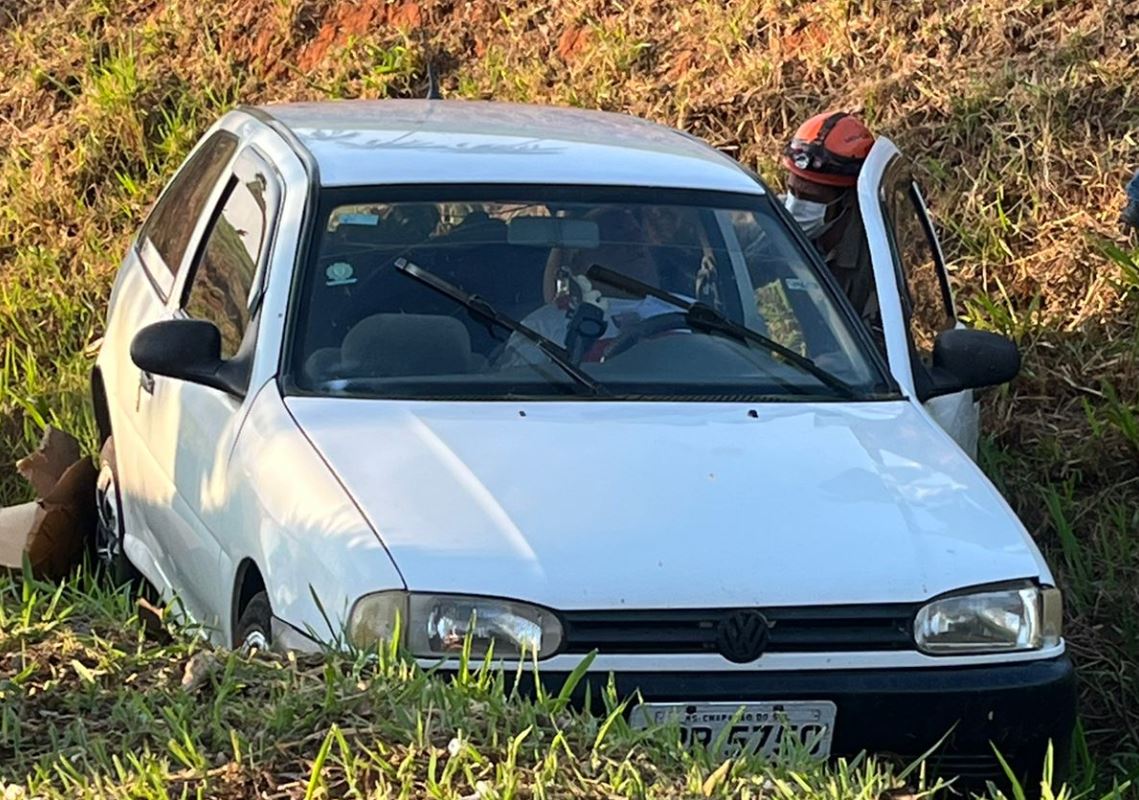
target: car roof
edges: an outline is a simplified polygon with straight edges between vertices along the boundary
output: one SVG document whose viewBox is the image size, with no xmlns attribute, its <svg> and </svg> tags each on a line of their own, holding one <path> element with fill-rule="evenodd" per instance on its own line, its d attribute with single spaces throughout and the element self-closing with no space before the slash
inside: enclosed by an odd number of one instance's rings
<svg viewBox="0 0 1139 800">
<path fill-rule="evenodd" d="M 659 187 L 761 193 L 764 187 L 736 162 L 688 134 L 627 115 L 558 107 L 462 100 L 353 100 L 267 105 L 258 108 L 290 130 L 315 159 L 323 187 L 387 184 L 501 183 Z"/>
</svg>

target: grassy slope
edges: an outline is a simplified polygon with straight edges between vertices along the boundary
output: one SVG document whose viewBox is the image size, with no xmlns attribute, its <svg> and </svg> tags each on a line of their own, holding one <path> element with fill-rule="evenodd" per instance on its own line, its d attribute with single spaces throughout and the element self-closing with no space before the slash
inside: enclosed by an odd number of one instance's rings
<svg viewBox="0 0 1139 800">
<path fill-rule="evenodd" d="M 961 303 L 977 324 L 1012 333 L 1027 353 L 1024 375 L 988 401 L 984 463 L 1051 558 L 1067 591 L 1070 639 L 1082 670 L 1084 727 L 1093 755 L 1081 772 L 1100 781 L 1139 768 L 1139 266 L 1127 242 L 1111 243 L 1128 167 L 1133 165 L 1139 109 L 1131 94 L 1139 76 L 1139 11 L 1133 2 L 1022 0 L 925 3 L 820 1 L 799 6 L 787 1 L 632 0 L 620 5 L 584 0 L 515 3 L 298 0 L 0 0 L 0 437 L 0 503 L 23 498 L 9 464 L 49 421 L 91 435 L 84 384 L 115 265 L 147 204 L 201 130 L 232 103 L 304 98 L 421 94 L 424 53 L 435 52 L 446 94 L 579 105 L 632 112 L 691 130 L 778 181 L 776 154 L 796 122 L 822 106 L 852 106 L 914 158 L 943 231 Z"/>
</svg>

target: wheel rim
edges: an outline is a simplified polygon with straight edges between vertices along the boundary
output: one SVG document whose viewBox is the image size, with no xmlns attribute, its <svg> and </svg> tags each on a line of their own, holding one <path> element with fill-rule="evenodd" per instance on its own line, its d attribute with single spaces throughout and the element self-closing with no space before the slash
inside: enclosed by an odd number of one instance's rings
<svg viewBox="0 0 1139 800">
<path fill-rule="evenodd" d="M 97 520 L 95 536 L 95 551 L 97 559 L 105 565 L 112 566 L 122 554 L 121 515 L 118 493 L 114 474 L 109 466 L 104 465 L 99 474 L 96 489 L 96 498 Z"/>
<path fill-rule="evenodd" d="M 264 652 L 270 649 L 268 639 L 264 632 L 258 629 L 254 629 L 247 632 L 242 643 L 242 653 L 248 653 L 254 650 Z"/>
</svg>

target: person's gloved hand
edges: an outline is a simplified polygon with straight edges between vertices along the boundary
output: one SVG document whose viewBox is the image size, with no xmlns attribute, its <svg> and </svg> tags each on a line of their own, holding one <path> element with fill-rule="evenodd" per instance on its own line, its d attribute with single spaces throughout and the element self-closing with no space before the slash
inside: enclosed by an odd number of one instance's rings
<svg viewBox="0 0 1139 800">
<path fill-rule="evenodd" d="M 593 288 L 592 283 L 584 275 L 578 274 L 572 276 L 572 280 L 577 283 L 580 290 L 580 302 L 594 305 L 600 308 L 603 312 L 607 312 L 608 308 L 608 304 L 607 299 L 602 296 L 601 292 Z"/>
<path fill-rule="evenodd" d="M 716 261 L 710 254 L 705 254 L 702 258 L 700 267 L 695 280 L 695 287 L 697 299 L 714 307 L 720 307 L 720 301 L 718 287 L 716 281 Z"/>
</svg>

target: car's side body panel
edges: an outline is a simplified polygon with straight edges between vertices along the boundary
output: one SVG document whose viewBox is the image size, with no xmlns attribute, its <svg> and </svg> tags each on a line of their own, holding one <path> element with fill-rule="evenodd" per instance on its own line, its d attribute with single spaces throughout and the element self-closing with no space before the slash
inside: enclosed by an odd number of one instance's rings
<svg viewBox="0 0 1139 800">
<path fill-rule="evenodd" d="M 107 326 L 98 361 L 107 395 L 112 434 L 116 437 L 116 455 L 127 534 L 123 545 L 127 556 L 158 589 L 166 593 L 181 582 L 176 574 L 177 565 L 169 558 L 168 542 L 184 538 L 184 532 L 168 529 L 168 516 L 177 501 L 163 476 L 170 470 L 172 455 L 152 446 L 155 420 L 172 407 L 171 393 L 177 391 L 176 382 L 141 372 L 130 359 L 130 346 L 136 332 L 151 323 L 171 318 L 178 301 L 177 285 L 206 221 L 197 219 L 181 261 L 167 265 L 143 234 L 131 244 L 121 268 L 107 315 Z M 160 197 L 159 204 L 204 145 L 222 130 L 231 133 L 234 117 L 228 116 L 214 124 L 194 147 Z M 216 182 L 206 197 L 206 207 L 210 208 L 221 188 Z"/>
<path fill-rule="evenodd" d="M 209 388 L 159 376 L 145 376 L 150 391 L 140 388 L 143 376 L 130 359 L 130 343 L 136 333 L 150 323 L 183 315 L 180 309 L 194 259 L 231 170 L 228 165 L 208 195 L 203 215 L 196 221 L 182 263 L 173 267 L 178 272 L 161 286 L 154 281 L 155 262 L 147 271 L 136 246 L 132 246 L 119 273 L 108 314 L 108 325 L 98 363 L 106 388 L 124 496 L 127 556 L 163 593 L 177 594 L 184 611 L 210 629 L 228 622 L 232 591 L 231 575 L 224 580 L 217 569 L 221 555 L 218 532 L 232 530 L 228 517 L 229 458 L 248 407 L 246 401 Z M 296 154 L 268 127 L 244 113 L 233 113 L 220 120 L 201 141 L 224 129 L 239 139 L 230 166 L 247 147 L 256 147 L 264 157 L 278 160 L 295 186 L 286 196 L 287 214 L 281 214 L 271 260 L 280 255 L 281 291 L 265 290 L 259 320 L 271 319 L 260 327 L 250 386 L 263 386 L 276 371 L 280 352 L 281 320 L 307 193 L 307 178 Z"/>
<path fill-rule="evenodd" d="M 253 345 L 251 393 L 238 398 L 220 390 L 183 381 L 164 381 L 162 396 L 156 393 L 149 447 L 160 456 L 160 469 L 157 476 L 172 501 L 160 509 L 163 542 L 178 573 L 181 598 L 194 618 L 209 629 L 224 628 L 231 615 L 231 588 L 217 571 L 224 541 L 235 535 L 230 496 L 235 487 L 229 472 L 232 452 L 252 400 L 252 391 L 265 382 L 265 371 L 275 368 L 276 349 L 261 353 L 260 329 L 260 318 L 255 312 L 247 338 Z M 258 138 L 274 138 L 253 120 L 245 119 L 235 127 L 241 143 L 233 164 L 235 170 L 256 166 L 262 176 L 275 184 L 276 190 L 268 196 L 278 204 L 288 195 L 273 167 L 255 145 Z M 257 274 L 263 276 L 277 253 L 293 253 L 295 241 L 280 241 L 269 234 Z M 178 275 L 174 316 L 186 316 L 181 307 L 193 279 L 194 257 Z M 276 205 L 265 210 L 271 226 L 280 215 L 280 208 Z M 199 228 L 197 245 L 200 251 L 205 229 Z M 248 175 L 234 171 L 233 178 L 244 181 Z M 246 303 L 248 298 L 236 298 L 237 302 Z"/>
<path fill-rule="evenodd" d="M 181 547 L 194 547 L 190 532 L 182 525 L 184 501 L 175 495 L 166 476 L 173 471 L 175 448 L 157 446 L 156 430 L 179 414 L 178 398 L 183 386 L 177 381 L 142 373 L 130 359 L 130 344 L 136 332 L 150 323 L 171 318 L 178 304 L 177 287 L 206 222 L 197 220 L 181 263 L 166 266 L 150 244 L 142 238 L 130 248 L 124 269 L 129 275 L 141 275 L 146 285 L 132 278 L 121 294 L 130 298 L 121 308 L 113 302 L 108 315 L 108 331 L 99 361 L 105 379 L 109 371 L 123 374 L 108 391 L 126 519 L 124 548 L 128 557 L 159 590 L 168 593 L 179 587 L 183 601 L 193 608 L 200 605 L 194 601 L 195 591 L 182 589 L 185 576 L 178 573 L 184 563 L 171 557 Z M 233 125 L 229 117 L 215 124 L 186 158 L 180 173 L 211 137 Z M 152 297 L 146 314 L 134 313 L 131 309 L 137 297 Z M 221 189 L 219 180 L 211 187 L 205 207 L 211 207 Z"/>
<path fill-rule="evenodd" d="M 160 500 L 150 495 L 146 479 L 154 468 L 147 444 L 145 419 L 140 412 L 146 394 L 142 387 L 142 376 L 129 357 L 130 343 L 138 329 L 166 317 L 165 302 L 148 276 L 133 246 L 122 262 L 111 294 L 103 343 L 97 363 L 105 390 L 111 430 L 116 440 L 117 471 L 125 518 L 125 527 L 131 534 L 124 543 L 127 557 L 161 588 L 169 588 L 169 578 L 156 559 L 156 544 L 147 523 L 147 506 Z"/>
<path fill-rule="evenodd" d="M 352 602 L 369 591 L 405 588 L 402 578 L 370 524 L 290 416 L 273 382 L 266 383 L 257 393 L 227 468 L 231 490 L 225 498 L 226 535 L 221 543 L 221 558 L 218 570 L 218 592 L 228 600 L 234 593 L 238 567 L 246 559 L 252 560 L 262 573 L 274 614 L 303 633 L 311 633 L 325 642 L 339 638 Z M 224 619 L 217 640 L 231 642 L 230 626 Z"/>
<path fill-rule="evenodd" d="M 144 497 L 142 504 L 143 525 L 137 535 L 146 551 L 138 565 L 141 571 L 159 587 L 176 593 L 183 611 L 207 628 L 217 623 L 213 612 L 211 578 L 216 579 L 217 547 L 194 513 L 200 495 L 177 491 L 179 480 L 185 485 L 202 475 L 199 465 L 203 459 L 213 460 L 228 440 L 232 444 L 232 432 L 203 429 L 194 407 L 195 400 L 212 390 L 162 376 L 152 376 L 152 391 L 143 394 L 138 413 L 144 434 L 147 462 L 143 475 Z M 177 270 L 163 313 L 165 320 L 179 316 L 185 283 L 213 211 L 219 201 L 230 172 L 233 155 L 209 192 L 202 215 L 195 221 L 185 254 Z M 238 405 L 233 398 L 215 398 L 226 408 L 213 419 L 228 419 Z M 227 130 L 241 138 L 241 131 L 232 115 L 221 120 L 214 128 Z M 128 529 L 126 545 L 129 556 L 135 532 Z M 124 360 L 129 362 L 129 343 L 125 344 Z M 158 572 L 158 581 L 150 573 Z"/>
<path fill-rule="evenodd" d="M 232 114 L 226 121 L 241 142 L 233 163 L 256 167 L 274 186 L 275 207 L 265 209 L 270 225 L 256 277 L 252 329 L 247 336 L 253 347 L 249 394 L 238 398 L 216 389 L 181 381 L 168 381 L 167 394 L 153 413 L 149 447 L 160 456 L 159 474 L 170 502 L 163 506 L 163 541 L 171 563 L 177 565 L 181 598 L 193 618 L 227 642 L 232 609 L 232 578 L 219 568 L 225 547 L 245 533 L 244 523 L 238 520 L 234 495 L 241 485 L 231 477 L 233 450 L 257 388 L 266 384 L 275 373 L 279 358 L 282 309 L 278 308 L 280 292 L 269 292 L 270 277 L 291 276 L 300 225 L 295 222 L 281 224 L 282 220 L 300 220 L 307 195 L 305 173 L 295 154 L 266 125 L 244 114 Z M 178 317 L 185 314 L 178 309 L 193 280 L 192 258 L 177 278 L 171 312 Z M 195 236 L 197 248 L 207 228 L 202 221 Z M 213 197 L 211 213 L 221 199 Z"/>
</svg>

